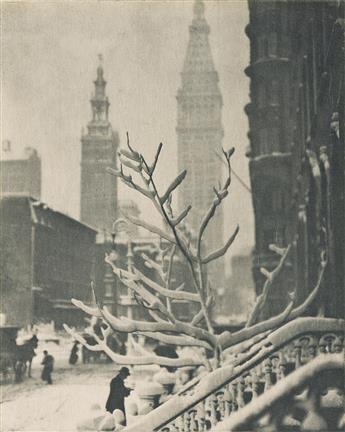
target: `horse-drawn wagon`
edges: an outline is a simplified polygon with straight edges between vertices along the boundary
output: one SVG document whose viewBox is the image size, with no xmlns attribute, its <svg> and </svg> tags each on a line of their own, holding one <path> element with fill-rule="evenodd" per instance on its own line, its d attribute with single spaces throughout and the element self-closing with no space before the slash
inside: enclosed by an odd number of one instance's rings
<svg viewBox="0 0 345 432">
<path fill-rule="evenodd" d="M 20 327 L 8 325 L 0 326 L 0 339 L 1 343 L 0 358 L 0 368 L 1 380 L 6 380 L 13 379 L 17 382 L 21 382 L 23 380 L 26 370 L 28 370 L 28 377 L 31 373 L 31 366 L 32 360 L 35 355 L 35 350 L 37 347 L 38 338 L 34 336 L 20 345 L 17 344 L 16 340 Z"/>
<path fill-rule="evenodd" d="M 12 379 L 14 377 L 15 369 L 15 361 L 17 348 L 16 341 L 17 335 L 19 327 L 14 326 L 6 325 L 0 327 L 0 339 L 1 343 L 0 358 L 0 365 L 1 381 L 6 380 Z"/>
</svg>

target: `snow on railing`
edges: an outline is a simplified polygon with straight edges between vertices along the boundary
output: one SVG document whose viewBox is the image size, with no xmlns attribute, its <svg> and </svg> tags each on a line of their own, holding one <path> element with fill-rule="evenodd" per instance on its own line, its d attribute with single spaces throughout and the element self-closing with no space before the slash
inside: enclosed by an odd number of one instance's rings
<svg viewBox="0 0 345 432">
<path fill-rule="evenodd" d="M 290 374 L 288 378 L 281 380 L 269 390 L 249 403 L 242 409 L 218 423 L 212 431 L 268 431 L 306 430 L 313 431 L 344 431 L 345 425 L 344 371 L 345 366 L 343 353 L 333 354 L 327 355 L 323 354 L 312 360 L 307 364 L 302 366 Z M 295 397 L 304 393 L 305 397 Z"/>
<path fill-rule="evenodd" d="M 201 378 L 199 382 L 187 390 L 180 392 L 160 406 L 123 429 L 124 432 L 150 432 L 154 431 L 171 432 L 203 431 L 210 429 L 242 408 L 249 402 L 268 390 L 277 382 L 284 379 L 286 375 L 321 354 L 339 353 L 343 351 L 344 320 L 321 318 L 298 318 L 254 343 L 241 357 L 234 355 L 230 357 L 228 363 Z"/>
</svg>

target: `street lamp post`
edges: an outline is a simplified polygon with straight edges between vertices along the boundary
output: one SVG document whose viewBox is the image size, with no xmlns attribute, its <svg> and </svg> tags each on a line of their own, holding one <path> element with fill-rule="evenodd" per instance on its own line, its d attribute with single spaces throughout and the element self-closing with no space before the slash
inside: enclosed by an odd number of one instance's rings
<svg viewBox="0 0 345 432">
<path fill-rule="evenodd" d="M 115 241 L 116 235 L 120 232 L 125 232 L 127 235 L 127 256 L 126 254 L 127 262 L 127 269 L 129 273 L 133 273 L 133 259 L 132 240 L 130 234 L 130 226 L 127 220 L 122 218 L 119 218 L 113 223 L 111 236 L 112 236 L 113 249 L 115 250 Z M 127 289 L 127 296 L 120 298 L 121 304 L 127 307 L 127 318 L 132 320 L 133 316 L 133 310 L 132 308 L 134 301 L 133 293 L 128 286 Z M 131 336 L 129 333 L 128 338 L 128 351 L 132 350 L 131 349 Z"/>
</svg>

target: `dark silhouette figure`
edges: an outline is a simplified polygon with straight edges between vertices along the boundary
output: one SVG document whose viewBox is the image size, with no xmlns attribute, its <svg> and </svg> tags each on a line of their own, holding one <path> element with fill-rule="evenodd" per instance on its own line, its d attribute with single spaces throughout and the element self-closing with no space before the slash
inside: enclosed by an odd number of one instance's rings
<svg viewBox="0 0 345 432">
<path fill-rule="evenodd" d="M 76 341 L 73 346 L 71 350 L 71 351 L 69 359 L 69 364 L 74 365 L 77 363 L 78 359 L 78 354 L 77 354 L 79 350 L 78 346 L 78 342 Z"/>
<path fill-rule="evenodd" d="M 111 413 L 113 413 L 115 409 L 119 409 L 123 412 L 126 419 L 125 407 L 124 401 L 125 397 L 129 396 L 132 389 L 125 387 L 124 381 L 130 374 L 128 367 L 122 367 L 118 375 L 111 380 L 110 387 L 110 392 L 106 404 L 106 410 Z M 126 420 L 125 421 L 126 426 Z"/>
<path fill-rule="evenodd" d="M 15 376 L 16 382 L 21 382 L 27 369 L 28 373 L 28 377 L 31 377 L 31 368 L 33 357 L 37 356 L 36 355 L 35 350 L 38 345 L 38 339 L 35 333 L 29 340 L 25 341 L 25 343 L 21 345 L 16 345 L 14 356 L 14 361 L 13 368 L 14 366 Z"/>
<path fill-rule="evenodd" d="M 51 372 L 52 373 L 53 372 L 54 360 L 53 356 L 47 353 L 49 352 L 45 350 L 44 352 L 43 350 L 44 356 L 44 357 L 41 364 L 43 365 L 42 375 L 41 376 L 42 380 L 47 382 L 47 384 L 52 384 Z"/>
</svg>

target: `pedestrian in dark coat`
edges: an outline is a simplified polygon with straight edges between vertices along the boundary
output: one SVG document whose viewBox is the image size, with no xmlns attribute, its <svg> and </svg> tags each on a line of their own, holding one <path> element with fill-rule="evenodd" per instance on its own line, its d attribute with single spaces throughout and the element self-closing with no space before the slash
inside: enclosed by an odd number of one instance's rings
<svg viewBox="0 0 345 432">
<path fill-rule="evenodd" d="M 47 384 L 52 384 L 52 381 L 51 374 L 53 370 L 54 362 L 54 358 L 52 355 L 48 354 L 48 351 L 44 350 L 43 353 L 44 353 L 44 357 L 41 363 L 43 366 L 42 374 L 41 376 L 42 380 L 47 382 Z"/>
<path fill-rule="evenodd" d="M 106 410 L 111 413 L 113 413 L 115 409 L 119 409 L 123 412 L 125 416 L 125 405 L 124 401 L 125 397 L 129 396 L 132 389 L 128 388 L 124 385 L 124 381 L 130 374 L 128 367 L 122 367 L 118 375 L 114 377 L 111 381 L 110 386 L 110 392 L 106 404 Z"/>
<path fill-rule="evenodd" d="M 76 340 L 72 348 L 69 359 L 69 364 L 74 365 L 77 363 L 78 359 L 78 354 L 77 354 L 79 349 L 78 347 L 78 343 Z"/>
</svg>

